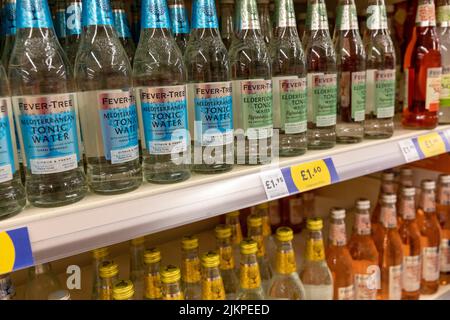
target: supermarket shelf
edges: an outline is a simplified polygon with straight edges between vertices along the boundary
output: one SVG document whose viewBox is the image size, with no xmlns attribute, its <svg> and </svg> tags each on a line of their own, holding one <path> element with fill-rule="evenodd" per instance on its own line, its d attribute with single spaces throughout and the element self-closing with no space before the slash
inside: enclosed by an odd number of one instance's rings
<svg viewBox="0 0 450 320">
<path fill-rule="evenodd" d="M 420 296 L 420 300 L 450 300 L 450 285 L 446 285 L 444 286 L 440 286 L 438 290 L 435 294 L 429 295 L 422 295 Z"/>
<path fill-rule="evenodd" d="M 301 157 L 287 158 L 280 159 L 278 163 L 265 166 L 238 166 L 230 172 L 218 175 L 195 175 L 189 180 L 180 184 L 164 185 L 145 184 L 137 190 L 127 194 L 111 196 L 103 196 L 91 194 L 78 203 L 69 206 L 51 209 L 41 209 L 28 207 L 19 215 L 0 221 L 0 232 L 24 226 L 28 227 L 34 256 L 36 263 L 48 262 L 81 253 L 95 248 L 128 240 L 132 238 L 172 228 L 264 202 L 266 198 L 260 179 L 260 173 L 265 170 L 288 166 L 328 157 L 332 158 L 341 181 L 361 176 L 403 164 L 405 160 L 397 143 L 401 140 L 416 137 L 430 131 L 413 131 L 398 129 L 393 137 L 388 140 L 365 141 L 354 145 L 340 145 L 330 150 L 312 151 Z M 450 126 L 441 126 L 432 131 L 448 130 Z"/>
</svg>

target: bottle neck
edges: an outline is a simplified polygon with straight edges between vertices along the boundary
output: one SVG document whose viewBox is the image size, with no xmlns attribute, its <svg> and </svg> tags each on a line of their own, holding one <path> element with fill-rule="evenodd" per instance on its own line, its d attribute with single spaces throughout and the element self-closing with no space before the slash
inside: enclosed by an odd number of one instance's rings
<svg viewBox="0 0 450 320">
<path fill-rule="evenodd" d="M 218 29 L 219 28 L 216 10 L 215 3 L 213 0 L 194 0 L 193 7 L 192 11 L 193 9 L 192 29 Z"/>
<path fill-rule="evenodd" d="M 275 24 L 276 28 L 297 28 L 293 1 L 291 0 L 281 0 L 276 2 L 275 15 Z"/>
<path fill-rule="evenodd" d="M 41 275 L 46 273 L 50 273 L 51 272 L 51 268 L 49 264 L 38 264 L 40 265 L 36 265 L 33 269 L 34 269 L 34 272 L 32 272 L 36 275 Z"/>
<path fill-rule="evenodd" d="M 395 204 L 387 203 L 382 203 L 380 215 L 380 221 L 383 227 L 387 229 L 394 229 L 397 227 L 397 223 L 396 210 Z"/>
<path fill-rule="evenodd" d="M 238 34 L 248 34 L 248 30 L 252 30 L 254 34 L 261 35 L 260 29 L 261 29 L 257 6 L 255 0 L 239 0 L 239 4 L 237 12 L 238 16 L 236 30 Z"/>
<path fill-rule="evenodd" d="M 285 275 L 291 274 L 296 272 L 296 262 L 295 255 L 291 241 L 284 242 L 280 242 L 278 246 L 276 258 L 276 269 L 277 273 Z"/>
<path fill-rule="evenodd" d="M 381 29 L 387 33 L 388 27 L 388 22 L 384 0 L 377 0 L 375 1 L 369 1 L 369 3 L 366 12 L 366 26 L 368 30 L 372 33 L 377 32 Z"/>
<path fill-rule="evenodd" d="M 114 8 L 113 10 L 114 24 L 116 30 L 120 38 L 131 38 L 131 33 L 129 27 L 127 18 L 125 10 L 121 8 Z"/>
<path fill-rule="evenodd" d="M 339 32 L 347 32 L 351 31 L 351 34 L 359 34 L 358 22 L 357 15 L 356 7 L 353 0 L 341 0 L 339 3 L 337 16 L 336 29 Z"/>
<path fill-rule="evenodd" d="M 418 3 L 416 17 L 416 26 L 419 27 L 435 27 L 436 25 L 436 14 L 434 0 L 419 0 Z"/>
<path fill-rule="evenodd" d="M 358 211 L 355 216 L 355 221 L 354 228 L 355 232 L 357 235 L 366 236 L 370 236 L 371 232 L 371 225 L 370 214 L 369 210 L 358 210 Z"/>
<path fill-rule="evenodd" d="M 238 246 L 239 246 L 243 238 L 242 233 L 241 225 L 240 224 L 239 219 L 236 219 L 237 221 L 234 220 L 227 222 L 227 226 L 228 224 L 231 228 L 232 232 L 231 241 L 233 245 Z"/>
<path fill-rule="evenodd" d="M 83 0 L 82 5 L 83 8 L 82 13 L 82 25 L 84 28 L 92 26 L 100 26 L 98 25 L 107 26 L 113 26 L 114 22 L 111 6 L 109 0 Z"/>
<path fill-rule="evenodd" d="M 306 261 L 317 262 L 324 261 L 325 259 L 325 255 L 323 239 L 321 231 L 313 231 L 309 230 L 306 244 L 305 257 Z"/>
<path fill-rule="evenodd" d="M 307 9 L 306 26 L 306 30 L 313 31 L 317 31 L 321 30 L 329 34 L 329 25 L 328 21 L 326 5 L 324 0 L 309 0 Z"/>
<path fill-rule="evenodd" d="M 197 249 L 187 250 L 182 250 L 182 277 L 184 282 L 189 283 L 196 283 L 201 280 L 200 275 L 200 262 L 198 254 L 198 247 Z"/>
<path fill-rule="evenodd" d="M 332 219 L 331 221 L 329 235 L 329 240 L 332 246 L 345 246 L 347 242 L 346 235 L 346 228 L 345 223 L 343 219 Z"/>
<path fill-rule="evenodd" d="M 48 4 L 46 0 L 18 0 L 16 10 L 17 28 L 20 29 L 36 28 L 53 29 L 52 16 L 51 16 Z"/>
<path fill-rule="evenodd" d="M 3 15 L 4 21 L 2 22 L 4 29 L 4 34 L 7 36 L 14 36 L 16 33 L 16 1 L 7 1 L 7 2 L 3 4 Z"/>
<path fill-rule="evenodd" d="M 389 193 L 395 193 L 395 185 L 393 181 L 383 181 L 381 187 L 381 191 L 380 196 L 381 198 L 382 194 Z"/>
<path fill-rule="evenodd" d="M 438 189 L 438 193 L 437 198 L 438 198 L 438 202 L 440 205 L 444 205 L 446 206 L 450 205 L 450 184 L 441 184 Z"/>
<path fill-rule="evenodd" d="M 130 249 L 131 253 L 131 269 L 132 271 L 141 270 L 143 269 L 143 257 L 145 249 L 146 248 L 142 245 L 136 246 L 135 245 L 131 245 Z"/>
<path fill-rule="evenodd" d="M 163 298 L 166 300 L 183 300 L 184 296 L 181 290 L 180 282 L 178 280 L 177 282 L 171 283 L 164 283 L 162 284 Z"/>
<path fill-rule="evenodd" d="M 434 213 L 436 210 L 436 202 L 435 191 L 433 190 L 423 190 L 422 188 L 420 199 L 420 206 L 422 210 L 426 213 Z"/>
<path fill-rule="evenodd" d="M 220 269 L 223 270 L 230 270 L 234 269 L 235 265 L 234 256 L 230 238 L 225 238 L 221 239 L 217 239 L 218 251 L 219 251 L 220 259 Z"/>
<path fill-rule="evenodd" d="M 222 35 L 230 35 L 234 32 L 233 9 L 234 4 L 225 3 L 227 4 L 222 4 L 221 9 L 221 29 Z"/>
<path fill-rule="evenodd" d="M 112 9 L 115 10 L 125 10 L 125 7 L 123 2 L 121 1 L 116 0 L 112 1 Z"/>
<path fill-rule="evenodd" d="M 241 254 L 240 269 L 240 285 L 242 289 L 246 290 L 256 289 L 261 286 L 261 280 L 257 258 L 255 254 Z"/>
<path fill-rule="evenodd" d="M 413 196 L 404 196 L 400 198 L 399 207 L 399 213 L 401 216 L 405 221 L 409 220 L 413 220 L 416 218 L 416 214 L 415 199 Z"/>
<path fill-rule="evenodd" d="M 441 27 L 449 27 L 450 25 L 450 1 L 446 0 L 444 1 L 439 1 L 437 4 L 437 25 Z"/>
<path fill-rule="evenodd" d="M 171 25 L 168 6 L 166 1 L 160 0 L 143 0 L 141 7 L 141 29 L 164 29 L 171 30 Z"/>
<path fill-rule="evenodd" d="M 160 262 L 161 264 L 160 260 L 159 262 L 150 263 L 146 264 L 147 272 L 148 274 L 152 274 L 156 275 L 157 273 L 159 276 L 160 268 Z"/>
</svg>

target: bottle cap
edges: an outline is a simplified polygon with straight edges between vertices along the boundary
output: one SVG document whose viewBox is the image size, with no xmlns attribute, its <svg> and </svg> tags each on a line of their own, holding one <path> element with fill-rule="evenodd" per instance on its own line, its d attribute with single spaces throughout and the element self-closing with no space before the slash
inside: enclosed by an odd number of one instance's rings
<svg viewBox="0 0 450 320">
<path fill-rule="evenodd" d="M 232 234 L 231 227 L 228 225 L 224 224 L 220 224 L 216 226 L 215 231 L 216 238 L 221 239 L 223 239 L 230 238 Z"/>
<path fill-rule="evenodd" d="M 131 243 L 134 247 L 135 246 L 143 245 L 145 242 L 145 237 L 141 237 L 133 239 L 132 238 Z"/>
<path fill-rule="evenodd" d="M 267 202 L 259 204 L 255 207 L 258 209 L 268 209 L 269 207 L 269 203 Z"/>
<path fill-rule="evenodd" d="M 387 193 L 382 195 L 382 201 L 387 204 L 395 204 L 397 199 L 396 194 L 392 193 Z"/>
<path fill-rule="evenodd" d="M 217 267 L 220 265 L 220 258 L 217 252 L 214 251 L 210 251 L 205 253 L 201 256 L 201 261 L 203 266 L 208 268 L 212 268 Z"/>
<path fill-rule="evenodd" d="M 257 227 L 262 226 L 262 219 L 259 215 L 253 214 L 251 214 L 248 218 L 248 225 L 251 227 Z"/>
<path fill-rule="evenodd" d="M 59 290 L 54 292 L 53 292 L 48 295 L 48 300 L 70 300 L 70 294 L 68 290 Z"/>
<path fill-rule="evenodd" d="M 431 190 L 435 189 L 436 185 L 435 181 L 427 179 L 426 180 L 422 180 L 421 185 L 422 189 L 427 190 Z"/>
<path fill-rule="evenodd" d="M 382 174 L 382 181 L 394 181 L 395 176 L 393 172 L 388 171 L 384 171 Z"/>
<path fill-rule="evenodd" d="M 225 215 L 228 217 L 239 217 L 240 213 L 239 211 L 233 211 L 228 213 Z"/>
<path fill-rule="evenodd" d="M 184 236 L 182 240 L 182 248 L 186 250 L 189 250 L 198 248 L 199 245 L 197 236 L 189 235 L 188 236 Z"/>
<path fill-rule="evenodd" d="M 439 180 L 441 184 L 446 184 L 450 183 L 450 174 L 442 174 L 439 176 Z"/>
<path fill-rule="evenodd" d="M 117 282 L 116 282 L 113 287 L 113 296 L 114 300 L 127 300 L 131 299 L 134 295 L 135 292 L 133 282 L 129 280 L 121 280 Z"/>
<path fill-rule="evenodd" d="M 412 176 L 413 174 L 413 170 L 410 168 L 402 168 L 400 172 L 400 174 L 402 177 L 405 176 Z"/>
<path fill-rule="evenodd" d="M 258 247 L 257 242 L 249 238 L 242 240 L 241 244 L 240 245 L 240 250 L 241 254 L 256 254 L 258 250 Z"/>
<path fill-rule="evenodd" d="M 161 261 L 161 253 L 159 249 L 155 248 L 151 248 L 147 250 L 145 250 L 144 255 L 144 262 L 145 264 L 149 264 L 156 263 Z"/>
<path fill-rule="evenodd" d="M 161 280 L 162 282 L 167 284 L 172 283 L 179 281 L 181 277 L 181 273 L 180 269 L 176 266 L 172 265 L 167 265 L 166 267 L 161 270 L 160 274 Z"/>
<path fill-rule="evenodd" d="M 285 242 L 292 241 L 293 237 L 293 231 L 291 228 L 287 227 L 279 227 L 276 231 L 276 237 L 278 241 Z"/>
<path fill-rule="evenodd" d="M 311 231 L 318 231 L 322 230 L 323 226 L 323 222 L 321 218 L 308 218 L 307 221 L 307 229 Z"/>
<path fill-rule="evenodd" d="M 102 278 L 110 278 L 116 276 L 118 273 L 119 272 L 118 265 L 112 261 L 103 261 L 100 266 L 99 269 L 99 276 Z"/>
<path fill-rule="evenodd" d="M 94 258 L 99 259 L 101 259 L 107 257 L 109 255 L 109 251 L 108 247 L 104 247 L 102 248 L 94 249 L 92 252 Z"/>
<path fill-rule="evenodd" d="M 402 195 L 405 196 L 409 197 L 411 196 L 415 196 L 416 192 L 416 191 L 415 187 L 403 187 L 402 190 Z"/>
<path fill-rule="evenodd" d="M 357 200 L 356 204 L 356 208 L 360 210 L 366 210 L 370 209 L 370 200 L 369 200 L 365 198 L 361 198 Z"/>
<path fill-rule="evenodd" d="M 345 219 L 346 212 L 345 209 L 336 207 L 331 209 L 331 217 L 334 219 Z"/>
</svg>

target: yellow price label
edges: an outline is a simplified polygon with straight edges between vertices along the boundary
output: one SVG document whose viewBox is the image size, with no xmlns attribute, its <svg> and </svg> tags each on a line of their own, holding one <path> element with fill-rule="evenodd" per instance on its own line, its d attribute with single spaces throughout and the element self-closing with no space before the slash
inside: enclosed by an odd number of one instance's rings
<svg viewBox="0 0 450 320">
<path fill-rule="evenodd" d="M 420 136 L 417 139 L 418 144 L 420 149 L 425 157 L 432 157 L 446 152 L 446 148 L 445 143 L 443 139 L 439 133 L 435 132 L 436 133 L 432 133 Z"/>
<path fill-rule="evenodd" d="M 292 179 L 297 189 L 302 192 L 328 185 L 335 181 L 334 176 L 335 175 L 324 160 L 318 160 L 298 165 L 291 167 L 291 173 Z"/>
</svg>

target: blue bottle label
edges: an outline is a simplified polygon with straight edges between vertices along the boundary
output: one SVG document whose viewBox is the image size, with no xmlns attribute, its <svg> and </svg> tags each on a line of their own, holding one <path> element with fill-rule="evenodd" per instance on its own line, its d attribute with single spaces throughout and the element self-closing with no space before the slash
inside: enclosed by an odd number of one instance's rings
<svg viewBox="0 0 450 320">
<path fill-rule="evenodd" d="M 64 9 L 60 9 L 56 11 L 55 20 L 55 31 L 58 38 L 65 38 L 66 36 L 66 26 L 65 11 Z"/>
<path fill-rule="evenodd" d="M 195 0 L 193 6 L 192 13 L 193 11 L 192 26 L 193 29 L 208 28 L 218 28 L 218 22 L 215 5 L 214 1 L 210 0 Z"/>
<path fill-rule="evenodd" d="M 21 147 L 19 139 L 19 136 L 17 128 L 16 121 L 13 121 L 14 131 L 14 135 L 16 143 L 16 148 L 17 152 L 18 160 L 19 163 L 23 163 L 22 153 L 21 151 Z"/>
<path fill-rule="evenodd" d="M 0 98 L 0 183 L 12 180 L 13 175 L 16 171 L 15 160 L 15 156 L 13 146 L 13 135 L 12 131 L 13 119 L 11 103 L 9 98 Z"/>
<path fill-rule="evenodd" d="M 119 37 L 122 38 L 131 38 L 131 33 L 129 27 L 127 18 L 126 13 L 123 9 L 117 9 L 113 10 L 114 21 L 114 25 Z"/>
<path fill-rule="evenodd" d="M 132 91 L 113 90 L 99 93 L 98 96 L 100 124 L 101 125 L 104 154 L 105 158 L 113 164 L 117 164 L 135 160 L 139 157 L 138 136 L 138 119 L 135 98 Z"/>
<path fill-rule="evenodd" d="M 221 146 L 229 144 L 233 142 L 233 122 L 232 99 L 232 83 L 228 81 L 226 82 L 203 83 L 193 84 L 189 84 L 189 99 L 193 104 L 195 112 L 195 140 L 203 146 Z"/>
<path fill-rule="evenodd" d="M 27 168 L 28 166 L 33 174 L 47 174 L 63 172 L 76 169 L 80 160 L 77 119 L 75 100 L 75 95 L 72 93 L 59 94 L 42 96 L 27 96 L 13 97 L 14 112 L 18 121 L 19 136 L 21 136 Z"/>
<path fill-rule="evenodd" d="M 169 154 L 183 152 L 187 150 L 187 133 L 188 123 L 186 93 L 186 88 L 183 84 L 178 86 L 140 88 L 139 93 L 140 99 L 145 141 L 145 145 L 149 153 L 157 155 Z"/>
<path fill-rule="evenodd" d="M 9 35 L 15 35 L 16 33 L 16 1 L 14 0 L 10 0 L 4 4 L 3 12 L 3 16 L 2 17 L 4 20 L 4 34 Z"/>
<path fill-rule="evenodd" d="M 146 29 L 151 28 L 163 28 L 170 29 L 171 26 L 168 7 L 166 1 L 162 0 L 143 0 L 141 6 L 142 28 Z"/>
<path fill-rule="evenodd" d="M 83 0 L 82 21 L 82 26 L 84 27 L 94 25 L 113 25 L 113 19 L 111 6 L 109 0 Z"/>
<path fill-rule="evenodd" d="M 82 30 L 81 20 L 82 18 L 82 3 L 80 2 L 73 2 L 69 3 L 66 9 L 66 30 L 67 36 L 74 35 L 80 35 Z"/>
<path fill-rule="evenodd" d="M 17 17 L 16 15 L 17 23 L 17 28 L 52 28 L 53 26 L 52 20 L 48 4 L 46 0 L 17 0 Z"/>
<path fill-rule="evenodd" d="M 187 12 L 186 8 L 182 5 L 170 5 L 169 7 L 172 30 L 174 34 L 189 34 L 190 32 L 189 22 L 188 19 Z"/>
</svg>

